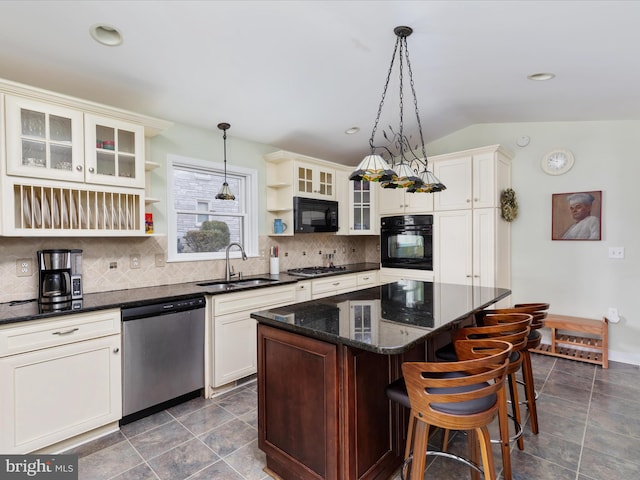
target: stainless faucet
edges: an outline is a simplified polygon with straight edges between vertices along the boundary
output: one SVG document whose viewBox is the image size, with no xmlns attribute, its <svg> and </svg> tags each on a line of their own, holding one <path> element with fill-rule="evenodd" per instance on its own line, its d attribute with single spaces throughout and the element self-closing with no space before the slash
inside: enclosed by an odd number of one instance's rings
<svg viewBox="0 0 640 480">
<path fill-rule="evenodd" d="M 240 248 L 242 255 L 243 261 L 247 260 L 246 254 L 242 245 L 236 242 L 231 242 L 226 248 L 226 274 L 225 279 L 228 283 L 232 276 L 236 275 L 231 266 L 229 260 L 229 251 L 232 246 L 236 246 Z"/>
</svg>

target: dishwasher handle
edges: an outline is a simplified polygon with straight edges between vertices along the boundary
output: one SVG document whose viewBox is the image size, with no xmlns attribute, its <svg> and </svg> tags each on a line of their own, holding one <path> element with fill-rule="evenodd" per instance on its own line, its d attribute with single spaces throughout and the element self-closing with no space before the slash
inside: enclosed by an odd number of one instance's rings
<svg viewBox="0 0 640 480">
<path fill-rule="evenodd" d="M 127 321 L 172 313 L 199 309 L 205 307 L 205 300 L 204 296 L 177 300 L 173 301 L 160 302 L 134 307 L 122 308 L 122 321 Z"/>
</svg>

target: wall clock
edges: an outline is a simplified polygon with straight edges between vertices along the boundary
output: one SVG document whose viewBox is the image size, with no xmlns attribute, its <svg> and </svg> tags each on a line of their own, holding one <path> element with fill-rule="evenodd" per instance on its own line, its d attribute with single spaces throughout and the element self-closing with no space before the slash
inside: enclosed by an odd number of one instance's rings
<svg viewBox="0 0 640 480">
<path fill-rule="evenodd" d="M 544 155 L 541 162 L 541 167 L 544 172 L 550 175 L 559 175 L 568 172 L 572 167 L 574 163 L 574 157 L 571 151 L 564 149 L 554 149 Z"/>
</svg>

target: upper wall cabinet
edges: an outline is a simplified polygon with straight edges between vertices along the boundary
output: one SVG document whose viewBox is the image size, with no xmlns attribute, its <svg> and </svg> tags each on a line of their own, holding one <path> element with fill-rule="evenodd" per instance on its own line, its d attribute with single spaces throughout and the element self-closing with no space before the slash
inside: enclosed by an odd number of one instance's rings
<svg viewBox="0 0 640 480">
<path fill-rule="evenodd" d="M 433 199 L 434 195 L 439 195 L 439 193 L 434 194 L 428 193 L 410 193 L 404 188 L 399 188 L 393 189 L 377 186 L 379 202 L 379 206 L 378 210 L 380 215 L 395 215 L 418 214 L 429 213 L 433 211 Z"/>
<path fill-rule="evenodd" d="M 352 170 L 339 166 L 336 170 L 336 184 L 338 187 L 336 194 L 336 198 L 339 204 L 339 229 L 336 235 L 375 235 L 379 234 L 379 221 L 377 213 L 377 187 L 372 183 L 364 180 L 358 181 L 350 181 L 349 176 Z"/>
<path fill-rule="evenodd" d="M 144 188 L 144 130 L 142 126 L 103 117 L 99 117 L 74 110 L 18 97 L 6 96 L 6 109 L 7 174 L 12 175 L 68 181 Z"/>
<path fill-rule="evenodd" d="M 144 188 L 145 184 L 144 133 L 143 127 L 111 119 L 98 117 L 91 115 L 85 115 L 85 156 L 86 172 L 85 177 L 87 182 L 108 185 L 114 185 Z"/>
<path fill-rule="evenodd" d="M 486 147 L 443 155 L 431 158 L 435 176 L 440 179 L 447 189 L 434 195 L 434 211 L 497 207 L 500 205 L 500 196 L 503 189 L 510 186 L 510 164 L 511 156 L 499 145 Z"/>
<path fill-rule="evenodd" d="M 6 96 L 6 131 L 7 173 L 11 175 L 81 182 L 85 180 L 84 163 L 83 112 L 17 97 Z"/>
<path fill-rule="evenodd" d="M 336 165 L 326 161 L 286 151 L 277 151 L 264 156 L 267 170 L 267 220 L 270 234 L 276 236 L 290 236 L 294 234 L 293 215 L 293 196 L 331 200 L 336 200 Z M 288 226 L 281 234 L 273 232 L 274 219 L 280 219 Z"/>
<path fill-rule="evenodd" d="M 295 190 L 296 196 L 329 200 L 335 200 L 335 178 L 336 176 L 335 169 L 313 163 L 306 161 L 295 161 L 295 168 L 296 175 Z"/>
<path fill-rule="evenodd" d="M 145 139 L 156 135 L 172 124 L 164 121 L 7 81 L 0 79 L 0 143 L 0 170 L 1 174 L 0 193 L 3 199 L 0 209 L 0 234 L 7 236 L 145 236 L 144 220 L 145 208 L 145 146 Z"/>
</svg>

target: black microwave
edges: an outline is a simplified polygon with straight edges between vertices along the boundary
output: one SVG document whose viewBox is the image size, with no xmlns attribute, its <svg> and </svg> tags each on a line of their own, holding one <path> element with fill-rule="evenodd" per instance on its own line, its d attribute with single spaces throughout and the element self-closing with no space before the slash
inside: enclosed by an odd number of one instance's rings
<svg viewBox="0 0 640 480">
<path fill-rule="evenodd" d="M 338 202 L 332 201 L 300 197 L 293 197 L 294 213 L 294 233 L 307 233 L 334 232 L 338 232 Z"/>
</svg>

